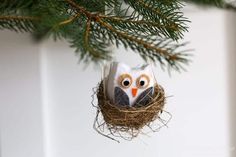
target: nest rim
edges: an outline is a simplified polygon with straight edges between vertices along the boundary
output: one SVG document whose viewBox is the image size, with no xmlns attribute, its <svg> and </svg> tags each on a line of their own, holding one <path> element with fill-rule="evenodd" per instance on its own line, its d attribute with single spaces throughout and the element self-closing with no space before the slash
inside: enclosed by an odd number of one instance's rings
<svg viewBox="0 0 236 157">
<path fill-rule="evenodd" d="M 106 92 L 104 89 L 103 82 L 101 82 L 99 86 L 97 95 L 98 99 L 98 107 L 99 107 L 102 114 L 105 122 L 113 127 L 124 127 L 128 129 L 132 129 L 139 130 L 153 121 L 158 118 L 159 114 L 161 114 L 163 110 L 165 102 L 165 95 L 164 90 L 160 85 L 156 84 L 155 85 L 154 95 L 152 99 L 147 105 L 139 107 L 125 107 L 114 104 L 108 99 Z"/>
</svg>

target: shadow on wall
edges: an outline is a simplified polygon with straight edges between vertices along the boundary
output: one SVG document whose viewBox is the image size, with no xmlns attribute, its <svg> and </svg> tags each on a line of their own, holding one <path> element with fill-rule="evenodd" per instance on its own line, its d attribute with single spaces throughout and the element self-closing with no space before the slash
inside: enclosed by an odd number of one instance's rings
<svg viewBox="0 0 236 157">
<path fill-rule="evenodd" d="M 230 128 L 230 142 L 231 150 L 230 148 L 231 157 L 235 157 L 236 153 L 236 87 L 236 81 L 235 83 L 236 77 L 236 28 L 235 30 L 236 22 L 236 13 L 228 13 L 228 17 L 226 21 L 227 27 L 229 31 L 227 31 L 227 36 L 228 42 L 227 40 L 228 45 L 228 49 L 226 50 L 228 53 L 228 70 L 229 68 L 228 75 L 228 80 L 229 98 L 230 104 L 229 108 Z"/>
</svg>

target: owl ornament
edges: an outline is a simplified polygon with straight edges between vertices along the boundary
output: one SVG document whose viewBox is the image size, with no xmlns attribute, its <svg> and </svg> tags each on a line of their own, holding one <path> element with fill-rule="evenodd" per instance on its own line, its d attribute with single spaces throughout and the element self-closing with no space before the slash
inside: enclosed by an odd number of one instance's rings
<svg viewBox="0 0 236 157">
<path fill-rule="evenodd" d="M 159 130 L 162 126 L 166 126 L 171 117 L 171 115 L 166 111 L 164 109 L 165 100 L 166 100 L 164 89 L 158 84 L 154 76 L 153 70 L 150 65 L 142 65 L 134 67 L 130 67 L 126 64 L 117 62 L 114 62 L 104 67 L 103 73 L 103 77 L 95 93 L 97 97 L 97 105 L 92 102 L 93 106 L 96 106 L 97 112 L 94 123 L 94 128 L 98 133 L 116 141 L 118 141 L 116 138 L 120 137 L 127 140 L 131 140 L 139 135 L 139 133 L 145 134 L 145 131 L 149 132 L 152 131 L 154 132 Z M 163 114 L 165 118 L 161 118 Z"/>
<path fill-rule="evenodd" d="M 154 93 L 154 86 L 156 82 L 155 81 L 153 73 L 150 65 L 136 66 L 138 67 L 131 68 L 125 64 L 116 62 L 113 62 L 111 65 L 109 74 L 108 74 L 106 82 L 106 89 L 108 97 L 113 104 L 120 106 L 139 107 L 147 105 L 150 101 L 151 100 Z"/>
</svg>

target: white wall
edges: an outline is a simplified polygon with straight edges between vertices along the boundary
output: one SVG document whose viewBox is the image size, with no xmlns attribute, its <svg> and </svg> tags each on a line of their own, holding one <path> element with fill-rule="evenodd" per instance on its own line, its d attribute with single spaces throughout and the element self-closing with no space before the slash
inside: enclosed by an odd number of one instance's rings
<svg viewBox="0 0 236 157">
<path fill-rule="evenodd" d="M 161 157 L 171 157 L 175 156 L 186 157 L 228 157 L 235 152 L 233 148 L 235 143 L 230 142 L 235 135 L 230 128 L 234 123 L 229 121 L 236 118 L 229 115 L 233 102 L 229 96 L 233 81 L 228 81 L 232 76 L 232 68 L 236 64 L 231 60 L 232 65 L 228 66 L 228 60 L 233 58 L 228 56 L 236 49 L 228 49 L 235 46 L 232 39 L 236 34 L 226 33 L 234 29 L 226 23 L 229 14 L 220 11 L 212 10 L 200 10 L 192 8 L 185 13 L 191 20 L 190 33 L 186 34 L 186 41 L 191 41 L 190 48 L 195 48 L 193 62 L 187 69 L 189 71 L 181 74 L 175 73 L 170 77 L 158 68 L 155 69 L 157 79 L 165 88 L 167 95 L 175 95 L 169 99 L 165 109 L 172 113 L 173 119 L 169 124 L 169 128 L 164 128 L 159 132 L 151 135 L 151 137 L 142 136 L 130 142 L 124 141 L 118 144 L 97 134 L 92 128 L 95 112 L 91 104 L 92 88 L 96 86 L 101 77 L 100 68 L 92 65 L 84 69 L 84 64 L 78 64 L 78 59 L 66 42 L 59 42 L 47 41 L 40 45 L 35 45 L 29 41 L 31 39 L 26 35 L 19 35 L 7 32 L 0 32 L 1 80 L 0 89 L 1 139 L 1 157 L 24 157 L 29 156 L 64 157 L 93 156 L 102 157 L 111 156 Z M 118 49 L 116 53 L 115 59 L 132 65 L 142 62 L 139 56 L 131 52 L 127 52 L 123 49 Z M 14 42 L 14 47 L 8 44 Z"/>
<path fill-rule="evenodd" d="M 43 157 L 43 135 L 42 110 L 40 69 L 39 46 L 33 43 L 29 35 L 20 35 L 12 32 L 2 31 L 0 33 L 0 134 L 1 157 Z"/>
</svg>

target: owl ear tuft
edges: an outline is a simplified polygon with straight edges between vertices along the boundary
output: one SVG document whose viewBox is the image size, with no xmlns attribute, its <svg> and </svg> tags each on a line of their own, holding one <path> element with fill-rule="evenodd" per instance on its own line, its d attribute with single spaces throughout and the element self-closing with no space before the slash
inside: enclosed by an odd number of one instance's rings
<svg viewBox="0 0 236 157">
<path fill-rule="evenodd" d="M 152 66 L 150 64 L 146 64 L 142 66 L 141 69 L 145 71 L 150 71 L 148 72 L 152 73 Z"/>
<path fill-rule="evenodd" d="M 130 67 L 126 64 L 122 63 L 118 63 L 118 67 L 123 70 L 126 71 L 130 70 Z"/>
<path fill-rule="evenodd" d="M 147 64 L 143 66 L 143 71 L 145 71 L 150 74 L 153 79 L 156 80 L 155 75 L 153 70 L 153 66 L 149 64 Z"/>
<path fill-rule="evenodd" d="M 114 70 L 119 68 L 120 69 L 121 69 L 125 71 L 130 69 L 131 68 L 127 65 L 123 63 L 117 62 L 112 62 L 110 65 L 110 70 Z"/>
</svg>

